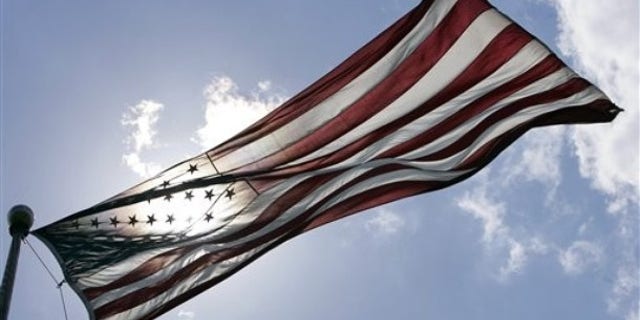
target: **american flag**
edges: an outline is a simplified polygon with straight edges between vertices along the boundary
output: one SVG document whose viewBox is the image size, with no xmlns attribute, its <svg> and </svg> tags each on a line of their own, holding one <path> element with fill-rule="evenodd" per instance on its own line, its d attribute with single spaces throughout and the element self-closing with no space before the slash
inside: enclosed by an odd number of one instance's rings
<svg viewBox="0 0 640 320">
<path fill-rule="evenodd" d="M 548 48 L 484 0 L 425 0 L 328 74 L 253 125 L 217 147 L 174 166 L 108 200 L 39 229 L 33 232 L 55 253 L 69 284 L 84 301 L 92 319 L 150 319 L 162 314 L 232 275 L 262 254 L 301 233 L 374 206 L 452 185 L 473 175 L 522 134 L 533 127 L 553 124 L 604 122 L 613 120 L 620 110 L 601 91 L 569 69 Z"/>
</svg>

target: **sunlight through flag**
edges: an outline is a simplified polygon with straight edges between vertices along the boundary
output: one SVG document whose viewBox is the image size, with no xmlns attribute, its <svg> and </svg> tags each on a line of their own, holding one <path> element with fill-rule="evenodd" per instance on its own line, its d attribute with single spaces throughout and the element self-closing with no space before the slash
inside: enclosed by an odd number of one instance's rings
<svg viewBox="0 0 640 320">
<path fill-rule="evenodd" d="M 374 206 L 445 187 L 464 180 L 485 166 L 512 142 L 533 127 L 556 124 L 609 122 L 621 111 L 601 91 L 569 69 L 550 50 L 484 0 L 432 0 L 419 5 L 321 79 L 236 136 L 202 154 L 178 164 L 108 200 L 39 229 L 33 233 L 48 245 L 61 265 L 67 281 L 84 302 L 92 319 L 150 319 L 158 316 L 232 275 L 262 254 L 301 233 Z"/>
</svg>

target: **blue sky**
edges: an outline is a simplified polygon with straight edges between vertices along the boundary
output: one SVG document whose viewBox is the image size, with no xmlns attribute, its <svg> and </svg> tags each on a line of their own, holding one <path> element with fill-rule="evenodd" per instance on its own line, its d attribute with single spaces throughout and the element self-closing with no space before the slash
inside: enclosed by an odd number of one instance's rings
<svg viewBox="0 0 640 320">
<path fill-rule="evenodd" d="M 578 71 L 597 84 L 626 111 L 612 124 L 553 128 L 531 131 L 478 175 L 451 188 L 393 203 L 314 230 L 277 248 L 226 281 L 166 314 L 162 319 L 516 319 L 638 319 L 639 279 L 639 85 L 638 1 L 618 0 L 615 7 L 605 0 L 493 0 L 493 4 L 534 33 Z M 107 2 L 2 0 L 2 79 L 0 137 L 0 211 L 19 203 L 29 204 L 36 213 L 36 228 L 94 204 L 142 180 L 144 176 L 210 147 L 310 84 L 415 5 L 417 1 L 387 0 L 311 1 L 111 1 Z M 23 248 L 11 310 L 14 319 L 55 319 L 64 317 L 55 285 L 27 247 Z M 84 309 L 72 291 L 64 287 L 70 319 L 87 319 Z M 61 274 L 52 256 L 36 238 L 29 239 L 59 279 Z M 1 269 L 10 243 L 8 233 L 0 232 Z M 6 230 L 6 222 L 1 218 L 0 229 Z"/>
</svg>

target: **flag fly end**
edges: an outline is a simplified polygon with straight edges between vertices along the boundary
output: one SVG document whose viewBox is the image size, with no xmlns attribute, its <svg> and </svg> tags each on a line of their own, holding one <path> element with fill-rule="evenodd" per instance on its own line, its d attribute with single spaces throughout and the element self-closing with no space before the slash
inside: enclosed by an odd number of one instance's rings
<svg viewBox="0 0 640 320">
<path fill-rule="evenodd" d="M 617 114 L 625 111 L 626 110 L 617 106 L 615 106 L 608 111 L 613 114 Z"/>
</svg>

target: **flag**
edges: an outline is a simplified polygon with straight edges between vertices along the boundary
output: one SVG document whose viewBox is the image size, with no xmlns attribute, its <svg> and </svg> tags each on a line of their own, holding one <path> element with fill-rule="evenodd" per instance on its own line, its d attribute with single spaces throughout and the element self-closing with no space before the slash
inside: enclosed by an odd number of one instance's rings
<svg viewBox="0 0 640 320">
<path fill-rule="evenodd" d="M 62 267 L 67 282 L 82 299 L 92 319 L 147 319 L 156 317 L 220 282 L 274 247 L 308 230 L 375 206 L 452 185 L 475 174 L 522 134 L 534 127 L 555 124 L 606 122 L 613 120 L 620 110 L 598 89 L 577 75 L 535 38 L 483 0 L 434 0 L 424 1 L 318 81 L 239 134 L 208 151 L 183 162 L 103 202 L 32 232 L 52 250 Z"/>
</svg>

